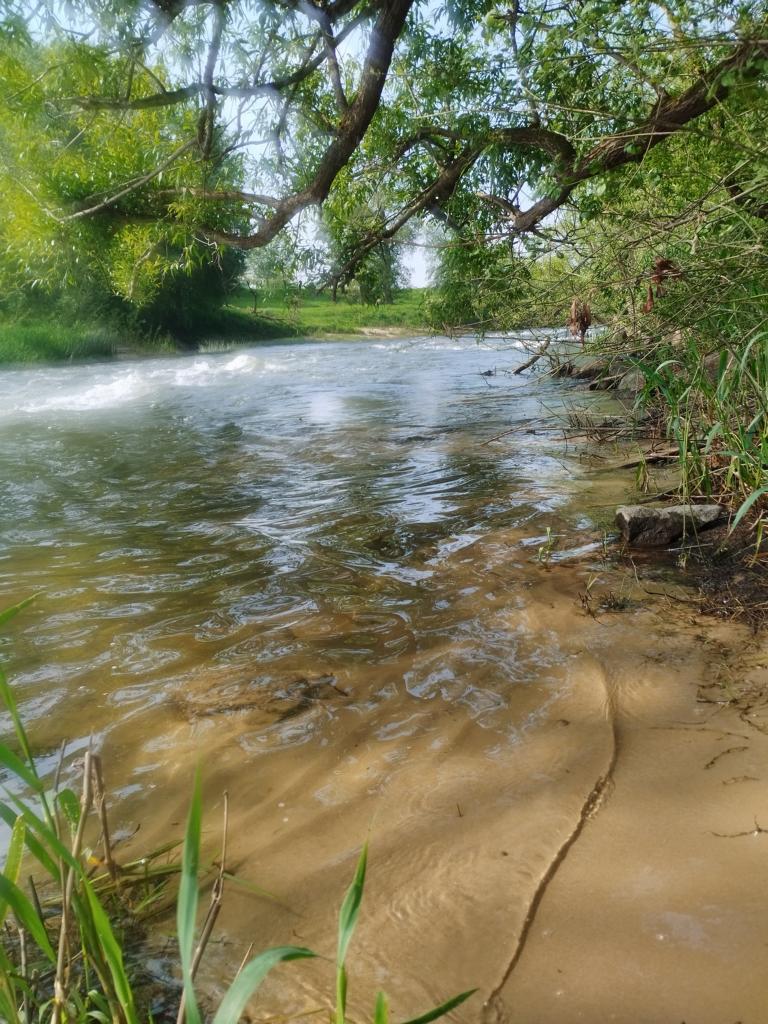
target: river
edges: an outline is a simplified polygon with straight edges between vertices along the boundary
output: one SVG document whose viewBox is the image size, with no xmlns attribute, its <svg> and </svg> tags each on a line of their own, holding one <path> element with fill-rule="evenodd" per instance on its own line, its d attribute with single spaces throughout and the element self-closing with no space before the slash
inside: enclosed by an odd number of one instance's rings
<svg viewBox="0 0 768 1024">
<path fill-rule="evenodd" d="M 208 852 L 217 847 L 223 790 L 231 800 L 230 870 L 275 898 L 232 886 L 203 977 L 212 992 L 231 975 L 250 944 L 304 943 L 332 956 L 336 912 L 362 842 L 371 836 L 371 862 L 363 918 L 350 961 L 352 1004 L 361 1020 L 378 986 L 389 990 L 397 1017 L 418 1012 L 466 987 L 482 989 L 454 1018 L 475 1022 L 492 992 L 491 1015 L 500 1020 L 715 1024 L 758 1023 L 754 956 L 768 941 L 765 910 L 750 897 L 762 869 L 744 840 L 711 837 L 749 826 L 761 767 L 734 766 L 735 783 L 706 793 L 704 822 L 695 785 L 713 780 L 702 767 L 733 728 L 707 726 L 696 687 L 745 640 L 736 628 L 701 623 L 673 604 L 647 598 L 633 572 L 606 557 L 605 536 L 631 478 L 597 471 L 584 444 L 566 445 L 562 431 L 571 405 L 609 411 L 613 400 L 543 377 L 511 377 L 521 349 L 511 340 L 430 338 L 271 345 L 188 356 L 9 370 L 0 375 L 0 605 L 40 592 L 1 649 L 35 747 L 50 772 L 66 739 L 65 780 L 77 780 L 77 760 L 89 742 L 103 754 L 118 835 L 140 830 L 131 847 L 181 834 L 195 764 L 203 766 Z M 331 991 L 331 965 L 321 962 L 283 967 L 263 989 L 261 1018 L 317 1010 Z M 620 596 L 621 615 L 586 615 L 601 592 Z M 761 734 L 748 731 L 747 757 L 759 762 Z M 620 801 L 612 790 L 624 770 L 630 795 Z M 619 964 L 625 995 L 614 992 Z"/>
</svg>

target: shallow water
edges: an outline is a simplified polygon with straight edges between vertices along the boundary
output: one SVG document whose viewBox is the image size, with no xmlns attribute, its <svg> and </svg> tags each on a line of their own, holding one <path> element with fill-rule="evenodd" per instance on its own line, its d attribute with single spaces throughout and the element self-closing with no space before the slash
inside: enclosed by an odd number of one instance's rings
<svg viewBox="0 0 768 1024">
<path fill-rule="evenodd" d="M 302 678 L 346 677 L 363 666 L 380 669 L 408 653 L 415 659 L 403 683 L 416 699 L 458 686 L 463 664 L 495 666 L 499 686 L 515 684 L 522 673 L 507 657 L 513 637 L 495 631 L 480 607 L 468 620 L 453 613 L 458 586 L 439 577 L 445 559 L 495 530 L 528 528 L 531 545 L 579 486 L 559 444 L 560 414 L 569 394 L 551 383 L 523 384 L 507 376 L 481 377 L 480 372 L 516 361 L 510 342 L 439 339 L 262 347 L 214 355 L 5 372 L 0 383 L 0 464 L 2 468 L 0 594 L 9 601 L 38 590 L 44 594 L 8 656 L 28 716 L 37 723 L 37 744 L 53 748 L 61 738 L 115 743 L 130 732 L 133 756 L 140 721 L 185 713 L 201 724 L 246 692 L 259 717 L 258 728 L 238 741 L 248 755 L 313 740 L 318 708 L 333 709 L 336 691 L 310 696 L 312 714 L 284 714 L 304 699 Z M 416 655 L 459 630 L 464 644 L 460 660 L 436 673 L 419 667 Z M 461 704 L 474 714 L 492 713 L 497 702 L 480 689 L 462 689 Z M 526 440 L 513 446 L 486 443 L 494 434 L 511 428 Z M 166 768 L 169 751 L 142 757 L 145 770 Z"/>
<path fill-rule="evenodd" d="M 367 1011 L 377 985 L 391 990 L 398 1014 L 413 1014 L 458 989 L 479 985 L 484 998 L 500 982 L 539 880 L 578 818 L 586 795 L 610 756 L 609 708 L 617 665 L 660 652 L 666 672 L 683 657 L 683 689 L 703 671 L 696 640 L 645 607 L 607 625 L 585 615 L 579 599 L 591 580 L 613 579 L 601 556 L 601 535 L 627 479 L 595 477 L 580 448 L 563 444 L 564 413 L 573 403 L 608 409 L 608 399 L 547 379 L 510 377 L 521 350 L 509 339 L 434 339 L 266 346 L 208 355 L 4 372 L 0 380 L 1 553 L 0 604 L 42 592 L 2 649 L 35 745 L 51 768 L 62 740 L 68 740 L 66 776 L 89 739 L 104 755 L 119 833 L 143 825 L 133 847 L 180 833 L 195 763 L 204 765 L 210 851 L 216 846 L 221 792 L 228 790 L 232 804 L 231 869 L 275 897 L 232 889 L 204 981 L 215 990 L 252 943 L 303 942 L 331 955 L 335 913 L 361 843 L 371 831 L 372 857 L 366 911 L 352 960 L 355 994 Z M 330 986 L 327 962 L 277 975 L 265 990 L 265 1010 L 295 1013 L 323 1006 Z M 623 668 L 621 700 L 629 732 L 657 710 L 666 679 Z M 699 942 L 705 894 L 695 892 L 692 906 L 674 907 L 664 888 L 656 914 L 681 947 Z M 645 986 L 625 1019 L 651 1021 L 658 986 Z M 556 978 L 532 1001 L 543 1021 L 560 998 Z M 550 528 L 557 544 L 551 558 L 536 559 Z M 479 1001 L 457 1019 L 479 1020 Z"/>
</svg>

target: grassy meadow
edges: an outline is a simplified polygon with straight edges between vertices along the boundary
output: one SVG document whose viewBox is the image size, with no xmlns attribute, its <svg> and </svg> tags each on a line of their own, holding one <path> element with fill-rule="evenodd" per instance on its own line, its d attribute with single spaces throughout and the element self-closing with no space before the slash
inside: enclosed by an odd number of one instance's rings
<svg viewBox="0 0 768 1024">
<path fill-rule="evenodd" d="M 260 336 L 268 336 L 271 329 L 276 330 L 272 337 L 299 336 L 315 337 L 356 334 L 368 328 L 379 330 L 426 331 L 426 324 L 423 308 L 426 289 L 404 289 L 398 292 L 392 304 L 373 306 L 351 301 L 341 294 L 335 304 L 329 292 L 317 294 L 310 291 L 293 288 L 253 293 L 244 288 L 234 293 L 225 311 L 241 319 L 244 328 L 249 325 L 258 331 Z"/>
</svg>

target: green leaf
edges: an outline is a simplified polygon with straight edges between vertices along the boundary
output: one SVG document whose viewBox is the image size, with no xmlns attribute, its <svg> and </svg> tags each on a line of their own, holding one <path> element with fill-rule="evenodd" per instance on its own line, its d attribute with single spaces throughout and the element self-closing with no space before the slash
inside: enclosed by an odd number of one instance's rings
<svg viewBox="0 0 768 1024">
<path fill-rule="evenodd" d="M 347 953 L 357 922 L 364 889 L 367 864 L 368 844 L 366 843 L 363 847 L 357 866 L 354 878 L 345 895 L 340 912 L 339 922 L 337 958 L 337 965 L 342 966 L 345 962 Z"/>
<path fill-rule="evenodd" d="M 389 1024 L 389 1010 L 387 998 L 384 992 L 380 991 L 377 994 L 374 1012 L 374 1024 Z"/>
<path fill-rule="evenodd" d="M 121 949 L 116 939 L 107 915 L 87 878 L 82 878 L 91 915 L 96 931 L 99 943 L 110 971 L 116 997 L 126 1024 L 138 1024 L 131 986 L 126 973 Z"/>
<path fill-rule="evenodd" d="M 51 878 L 58 882 L 60 876 L 58 866 L 50 856 L 38 839 L 27 829 L 25 835 L 25 843 L 32 856 L 48 873 Z M 11 828 L 15 827 L 17 816 L 7 804 L 0 803 L 0 818 Z"/>
<path fill-rule="evenodd" d="M 26 608 L 40 595 L 37 593 L 15 605 L 5 609 L 0 614 L 0 627 L 13 618 Z"/>
<path fill-rule="evenodd" d="M 25 928 L 29 933 L 42 953 L 53 963 L 55 962 L 55 955 L 50 943 L 47 933 L 31 902 L 19 888 L 4 875 L 0 873 L 0 899 L 9 906 L 15 915 L 19 925 Z"/>
<path fill-rule="evenodd" d="M 3 873 L 6 879 L 14 885 L 18 884 L 26 830 L 24 821 L 22 817 L 18 817 L 13 827 L 4 869 Z M 8 903 L 0 900 L 0 928 L 2 925 L 8 912 Z"/>
<path fill-rule="evenodd" d="M 177 930 L 183 978 L 187 1024 L 200 1024 L 200 1015 L 195 996 L 192 971 L 195 943 L 195 930 L 198 902 L 198 879 L 201 833 L 202 802 L 199 768 L 195 773 L 193 791 L 182 854 L 181 875 L 177 906 Z"/>
<path fill-rule="evenodd" d="M 264 978 L 274 966 L 284 961 L 316 957 L 315 953 L 305 948 L 288 946 L 269 949 L 254 957 L 239 973 L 225 995 L 214 1017 L 213 1024 L 237 1024 L 249 1000 L 260 985 Z"/>
<path fill-rule="evenodd" d="M 423 1015 L 405 1022 L 403 1024 L 426 1024 L 445 1015 L 461 1004 L 477 991 L 477 989 L 470 989 L 450 999 Z"/>
<path fill-rule="evenodd" d="M 336 1024 L 345 1024 L 346 1016 L 347 994 L 347 973 L 344 965 L 337 965 L 336 976 L 336 1013 L 335 1018 Z"/>
<path fill-rule="evenodd" d="M 72 830 L 76 831 L 80 818 L 80 804 L 76 795 L 71 789 L 65 788 L 57 794 L 56 799 L 62 808 Z"/>
<path fill-rule="evenodd" d="M 739 508 L 729 529 L 729 533 L 732 533 L 747 513 L 761 496 L 768 494 L 768 487 L 762 487 L 752 492 Z"/>
<path fill-rule="evenodd" d="M 51 827 L 33 812 L 21 799 L 6 792 L 6 794 L 23 816 L 29 828 L 33 830 L 47 845 L 51 851 L 58 858 L 64 861 L 70 867 L 79 873 L 82 869 L 81 865 Z"/>
<path fill-rule="evenodd" d="M 43 787 L 41 781 L 36 775 L 16 754 L 3 744 L 0 744 L 0 763 L 8 769 L 13 775 L 22 780 L 34 791 L 38 793 L 43 792 Z"/>
<path fill-rule="evenodd" d="M 23 724 L 19 715 L 14 696 L 2 670 L 0 668 L 0 697 L 5 705 L 11 717 L 17 737 L 23 753 L 32 772 L 37 775 L 29 742 Z"/>
<path fill-rule="evenodd" d="M 345 967 L 346 956 L 357 922 L 364 889 L 367 862 L 368 846 L 366 841 L 359 858 L 354 878 L 346 893 L 340 910 L 339 919 L 336 978 L 336 1024 L 345 1024 L 347 988 L 347 975 Z"/>
</svg>

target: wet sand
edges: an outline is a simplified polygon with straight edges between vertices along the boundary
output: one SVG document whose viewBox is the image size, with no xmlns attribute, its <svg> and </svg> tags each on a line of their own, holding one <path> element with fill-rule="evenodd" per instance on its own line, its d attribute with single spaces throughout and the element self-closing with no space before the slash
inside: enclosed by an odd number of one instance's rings
<svg viewBox="0 0 768 1024">
<path fill-rule="evenodd" d="M 451 1016 L 455 1021 L 518 1022 L 755 1022 L 763 1020 L 764 990 L 761 967 L 768 948 L 768 925 L 762 883 L 768 836 L 754 829 L 768 798 L 768 719 L 753 702 L 768 678 L 768 650 L 744 628 L 703 618 L 680 603 L 683 588 L 669 586 L 675 600 L 651 597 L 622 571 L 565 561 L 549 565 L 501 561 L 500 548 L 519 552 L 519 537 L 494 538 L 474 545 L 443 571 L 468 584 L 465 600 L 512 624 L 520 639 L 514 656 L 528 677 L 510 702 L 493 701 L 493 682 L 484 666 L 486 704 L 472 722 L 454 708 L 470 680 L 477 702 L 481 678 L 441 679 L 441 665 L 458 657 L 460 645 L 437 642 L 428 655 L 431 683 L 420 692 L 388 692 L 388 677 L 408 672 L 394 661 L 389 671 L 364 671 L 343 681 L 355 710 L 345 715 L 341 696 L 319 744 L 263 759 L 234 781 L 232 737 L 217 743 L 213 729 L 204 735 L 211 853 L 217 842 L 217 793 L 227 787 L 231 802 L 230 865 L 240 877 L 275 894 L 271 901 L 232 886 L 202 978 L 213 999 L 248 947 L 297 942 L 333 958 L 337 910 L 365 836 L 371 843 L 369 884 L 350 960 L 352 1020 L 369 1018 L 377 989 L 389 992 L 395 1019 L 407 1019 L 467 987 L 479 992 Z M 332 962 L 285 965 L 268 980 L 251 1012 L 254 1020 L 301 1016 L 331 1004 Z M 596 574 L 595 601 L 619 585 L 635 607 L 586 616 L 578 595 Z M 726 702 L 735 676 L 746 703 L 730 707 Z M 248 712 L 234 712 L 228 727 L 248 729 Z"/>
</svg>

